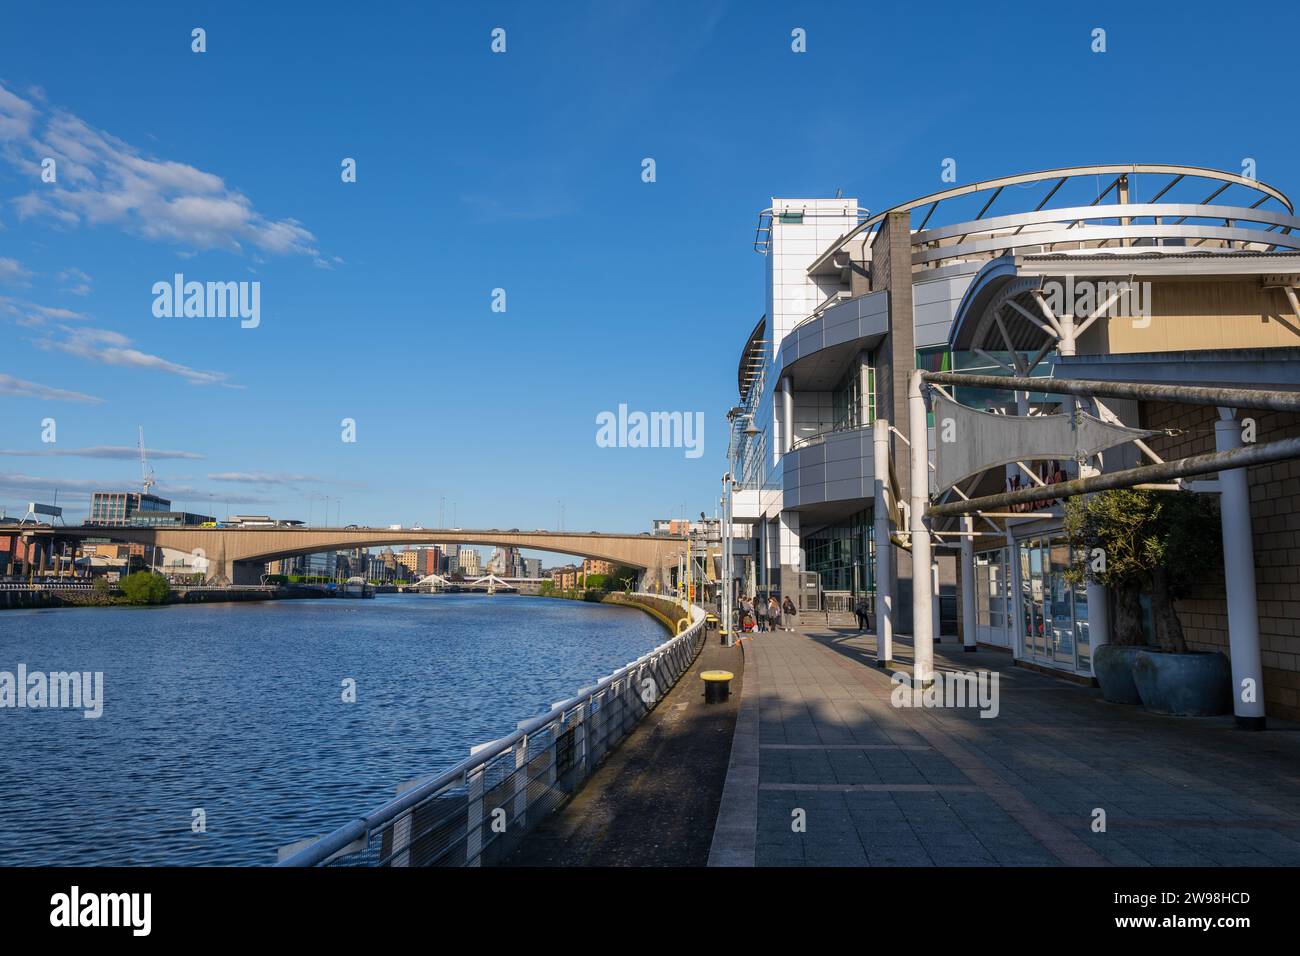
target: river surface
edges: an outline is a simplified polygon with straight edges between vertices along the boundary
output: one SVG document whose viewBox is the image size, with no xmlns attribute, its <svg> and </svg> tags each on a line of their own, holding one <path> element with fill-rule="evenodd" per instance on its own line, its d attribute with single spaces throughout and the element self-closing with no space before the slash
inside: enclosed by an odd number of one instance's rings
<svg viewBox="0 0 1300 956">
<path fill-rule="evenodd" d="M 667 634 L 648 614 L 626 608 L 521 596 L 447 595 L 382 595 L 372 600 L 326 600 L 131 608 L 56 609 L 0 612 L 0 672 L 103 671 L 103 714 L 87 720 L 79 709 L 0 709 L 0 865 L 270 864 L 281 845 L 326 833 L 394 796 L 399 784 L 454 765 L 476 744 L 506 736 L 517 724 L 655 647 Z M 347 680 L 355 681 L 355 703 L 343 701 Z"/>
</svg>

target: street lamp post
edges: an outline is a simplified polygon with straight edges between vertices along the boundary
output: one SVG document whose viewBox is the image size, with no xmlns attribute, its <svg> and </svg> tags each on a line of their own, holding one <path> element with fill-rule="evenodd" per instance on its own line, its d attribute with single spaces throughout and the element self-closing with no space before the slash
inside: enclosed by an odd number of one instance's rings
<svg viewBox="0 0 1300 956">
<path fill-rule="evenodd" d="M 723 524 L 722 528 L 723 570 L 723 585 L 720 590 L 721 618 L 722 635 L 726 646 L 731 646 L 734 642 L 732 630 L 732 613 L 733 561 L 731 537 L 732 527 L 732 476 L 729 470 L 723 477 Z M 729 454 L 729 468 L 731 463 Z"/>
</svg>

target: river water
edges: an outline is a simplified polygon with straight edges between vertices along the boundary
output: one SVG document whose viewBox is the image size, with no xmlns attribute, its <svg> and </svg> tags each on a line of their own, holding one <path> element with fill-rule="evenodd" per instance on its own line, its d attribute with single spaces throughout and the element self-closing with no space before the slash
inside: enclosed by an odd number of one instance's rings
<svg viewBox="0 0 1300 956">
<path fill-rule="evenodd" d="M 373 600 L 326 600 L 131 608 L 56 609 L 0 612 L 0 672 L 103 672 L 103 713 L 93 720 L 72 709 L 0 709 L 0 864 L 138 864 L 229 865 L 274 863 L 277 846 L 326 833 L 392 797 L 398 784 L 449 767 L 467 755 L 470 747 L 509 734 L 518 723 L 653 648 L 667 635 L 651 617 L 633 609 L 522 596 L 446 595 L 382 595 Z M 343 701 L 348 681 L 355 681 L 355 703 Z"/>
</svg>

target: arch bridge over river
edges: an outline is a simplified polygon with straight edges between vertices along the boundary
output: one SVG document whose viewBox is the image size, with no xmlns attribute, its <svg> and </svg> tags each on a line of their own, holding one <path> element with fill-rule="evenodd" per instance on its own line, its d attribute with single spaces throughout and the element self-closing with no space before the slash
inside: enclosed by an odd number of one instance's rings
<svg viewBox="0 0 1300 956">
<path fill-rule="evenodd" d="M 209 562 L 206 584 L 244 585 L 259 584 L 265 563 L 318 552 L 364 548 L 437 544 L 479 545 L 537 550 L 608 561 L 642 571 L 641 588 L 657 591 L 690 543 L 684 536 L 618 533 L 499 530 L 270 527 L 266 528 L 132 527 L 82 526 L 31 526 L 11 529 L 14 534 L 48 548 L 47 554 L 58 554 L 64 542 L 99 539 L 164 548 L 204 556 Z"/>
</svg>

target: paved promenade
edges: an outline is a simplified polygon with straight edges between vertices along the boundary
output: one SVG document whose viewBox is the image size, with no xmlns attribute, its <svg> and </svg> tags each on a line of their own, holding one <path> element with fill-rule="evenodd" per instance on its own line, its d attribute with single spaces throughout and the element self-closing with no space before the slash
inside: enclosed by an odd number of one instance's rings
<svg viewBox="0 0 1300 956">
<path fill-rule="evenodd" d="M 953 642 L 935 647 L 937 671 L 991 670 L 999 673 L 1000 711 L 995 718 L 979 718 L 977 709 L 910 709 L 891 706 L 889 676 L 875 666 L 875 638 L 847 629 L 810 627 L 806 632 L 760 634 L 745 644 L 745 686 L 726 785 L 710 854 L 710 865 L 961 865 L 1300 865 L 1300 727 L 1271 720 L 1267 733 L 1238 732 L 1230 718 L 1166 718 L 1103 701 L 1099 691 L 1012 666 L 1010 654 L 988 650 L 967 654 Z M 896 639 L 894 656 L 910 674 L 911 647 Z M 1105 832 L 1093 832 L 1094 812 L 1105 810 Z"/>
</svg>

